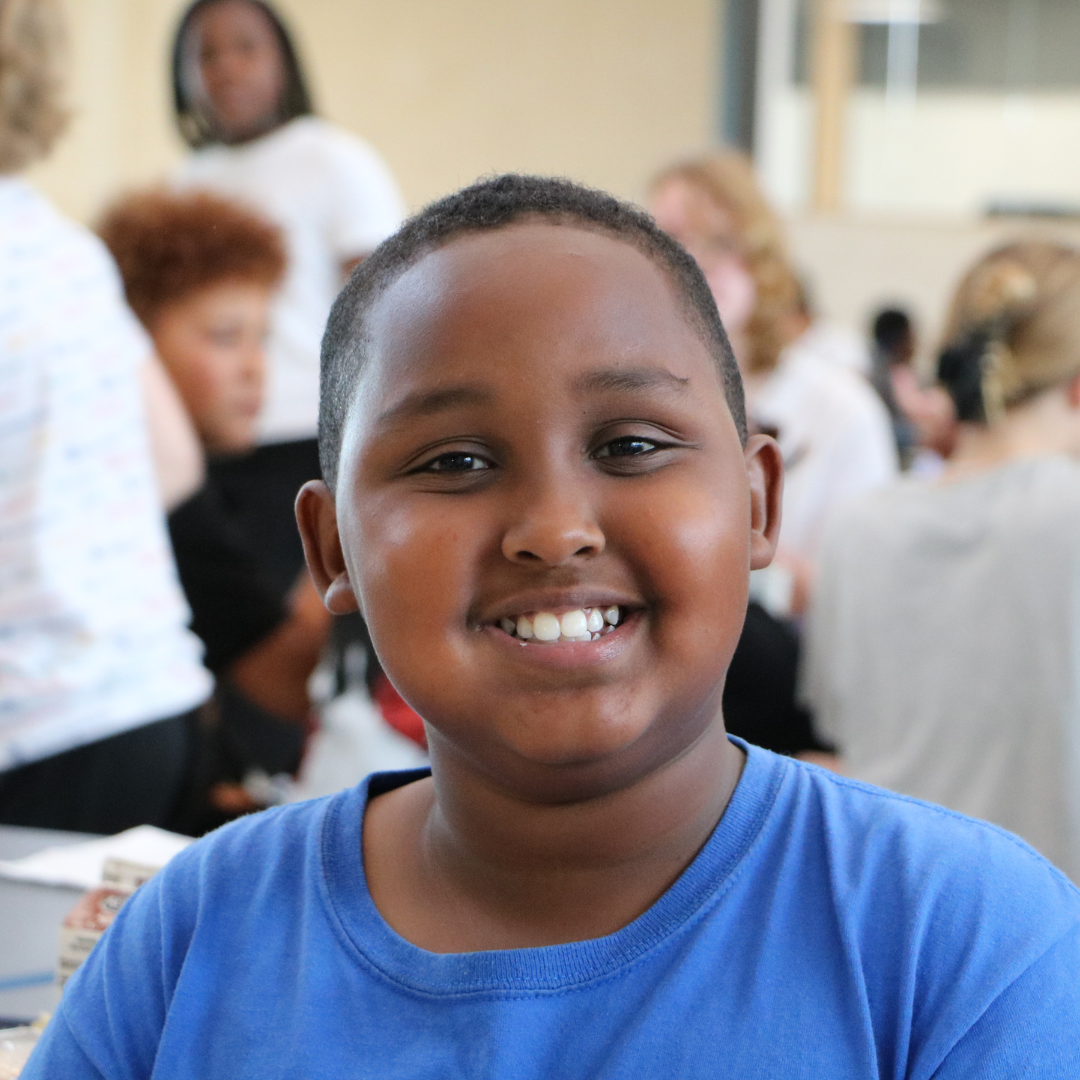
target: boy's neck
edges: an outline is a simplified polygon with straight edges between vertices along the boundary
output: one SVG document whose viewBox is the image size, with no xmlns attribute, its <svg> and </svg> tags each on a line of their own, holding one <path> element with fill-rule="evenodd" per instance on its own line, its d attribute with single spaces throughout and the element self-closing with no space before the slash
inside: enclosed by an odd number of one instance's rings
<svg viewBox="0 0 1080 1080">
<path fill-rule="evenodd" d="M 392 928 L 414 944 L 433 952 L 462 952 L 542 946 L 600 937 L 617 931 L 651 907 L 687 867 L 712 833 L 736 787 L 745 758 L 717 721 L 678 759 L 621 790 L 590 799 L 552 804 L 532 802 L 510 795 L 454 757 L 438 761 L 439 780 L 413 783 L 371 801 L 365 817 L 363 843 L 366 874 L 373 901 Z"/>
</svg>

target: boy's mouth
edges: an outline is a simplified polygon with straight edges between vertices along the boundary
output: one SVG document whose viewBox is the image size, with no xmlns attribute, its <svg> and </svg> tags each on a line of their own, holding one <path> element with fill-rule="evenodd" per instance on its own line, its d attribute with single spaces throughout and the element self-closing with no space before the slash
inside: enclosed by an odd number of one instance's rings
<svg viewBox="0 0 1080 1080">
<path fill-rule="evenodd" d="M 596 641 L 613 631 L 627 613 L 619 606 L 614 605 L 606 607 L 580 608 L 558 614 L 546 611 L 537 611 L 521 614 L 517 618 L 505 617 L 499 620 L 499 625 L 506 634 L 519 640 L 537 644 L 546 644 Z"/>
</svg>

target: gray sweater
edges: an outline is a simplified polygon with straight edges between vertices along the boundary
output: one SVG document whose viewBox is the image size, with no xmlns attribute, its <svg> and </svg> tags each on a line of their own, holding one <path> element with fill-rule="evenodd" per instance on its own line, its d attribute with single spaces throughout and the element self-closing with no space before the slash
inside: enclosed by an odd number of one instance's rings
<svg viewBox="0 0 1080 1080">
<path fill-rule="evenodd" d="M 821 734 L 840 748 L 852 776 L 989 820 L 1018 834 L 1080 882 L 1080 463 L 1063 455 L 1014 460 L 990 471 L 945 485 L 906 480 L 851 504 L 833 520 L 823 545 L 819 579 L 808 621 L 801 694 L 815 711 Z"/>
</svg>

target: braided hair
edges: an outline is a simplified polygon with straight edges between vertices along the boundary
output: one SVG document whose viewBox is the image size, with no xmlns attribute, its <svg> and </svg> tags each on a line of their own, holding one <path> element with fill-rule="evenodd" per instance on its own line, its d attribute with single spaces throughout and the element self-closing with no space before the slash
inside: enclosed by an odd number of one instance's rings
<svg viewBox="0 0 1080 1080">
<path fill-rule="evenodd" d="M 1080 252 L 1062 244 L 1044 241 L 1022 241 L 998 248 L 979 261 L 964 277 L 953 300 L 946 337 L 938 362 L 938 379 L 952 397 L 960 422 L 994 423 L 1007 408 L 1012 408 L 1080 372 Z"/>
</svg>

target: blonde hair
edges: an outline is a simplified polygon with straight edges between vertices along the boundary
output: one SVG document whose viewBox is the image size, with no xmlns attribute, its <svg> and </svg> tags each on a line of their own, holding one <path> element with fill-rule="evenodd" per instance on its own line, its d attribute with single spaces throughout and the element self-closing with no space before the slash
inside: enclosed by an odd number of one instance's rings
<svg viewBox="0 0 1080 1080">
<path fill-rule="evenodd" d="M 65 41 L 64 27 L 57 0 L 0 0 L 0 175 L 19 172 L 48 153 L 67 121 L 68 114 L 61 101 L 63 81 L 61 71 Z"/>
<path fill-rule="evenodd" d="M 938 373 L 956 400 L 961 419 L 995 421 L 1004 411 L 1080 374 L 1080 251 L 1056 242 L 1031 240 L 1011 243 L 984 256 L 965 274 L 954 295 L 947 323 L 945 348 Z M 965 383 L 971 390 L 967 403 L 958 398 L 956 386 Z"/>
<path fill-rule="evenodd" d="M 757 288 L 755 306 L 746 330 L 749 353 L 742 361 L 747 371 L 753 373 L 770 371 L 776 366 L 781 352 L 790 342 L 787 317 L 800 311 L 801 289 L 788 257 L 781 223 L 762 193 L 749 158 L 737 151 L 723 151 L 667 167 L 655 177 L 650 187 L 653 192 L 670 181 L 681 181 L 696 188 L 729 213 L 734 221 L 741 244 L 741 254 Z"/>
</svg>

